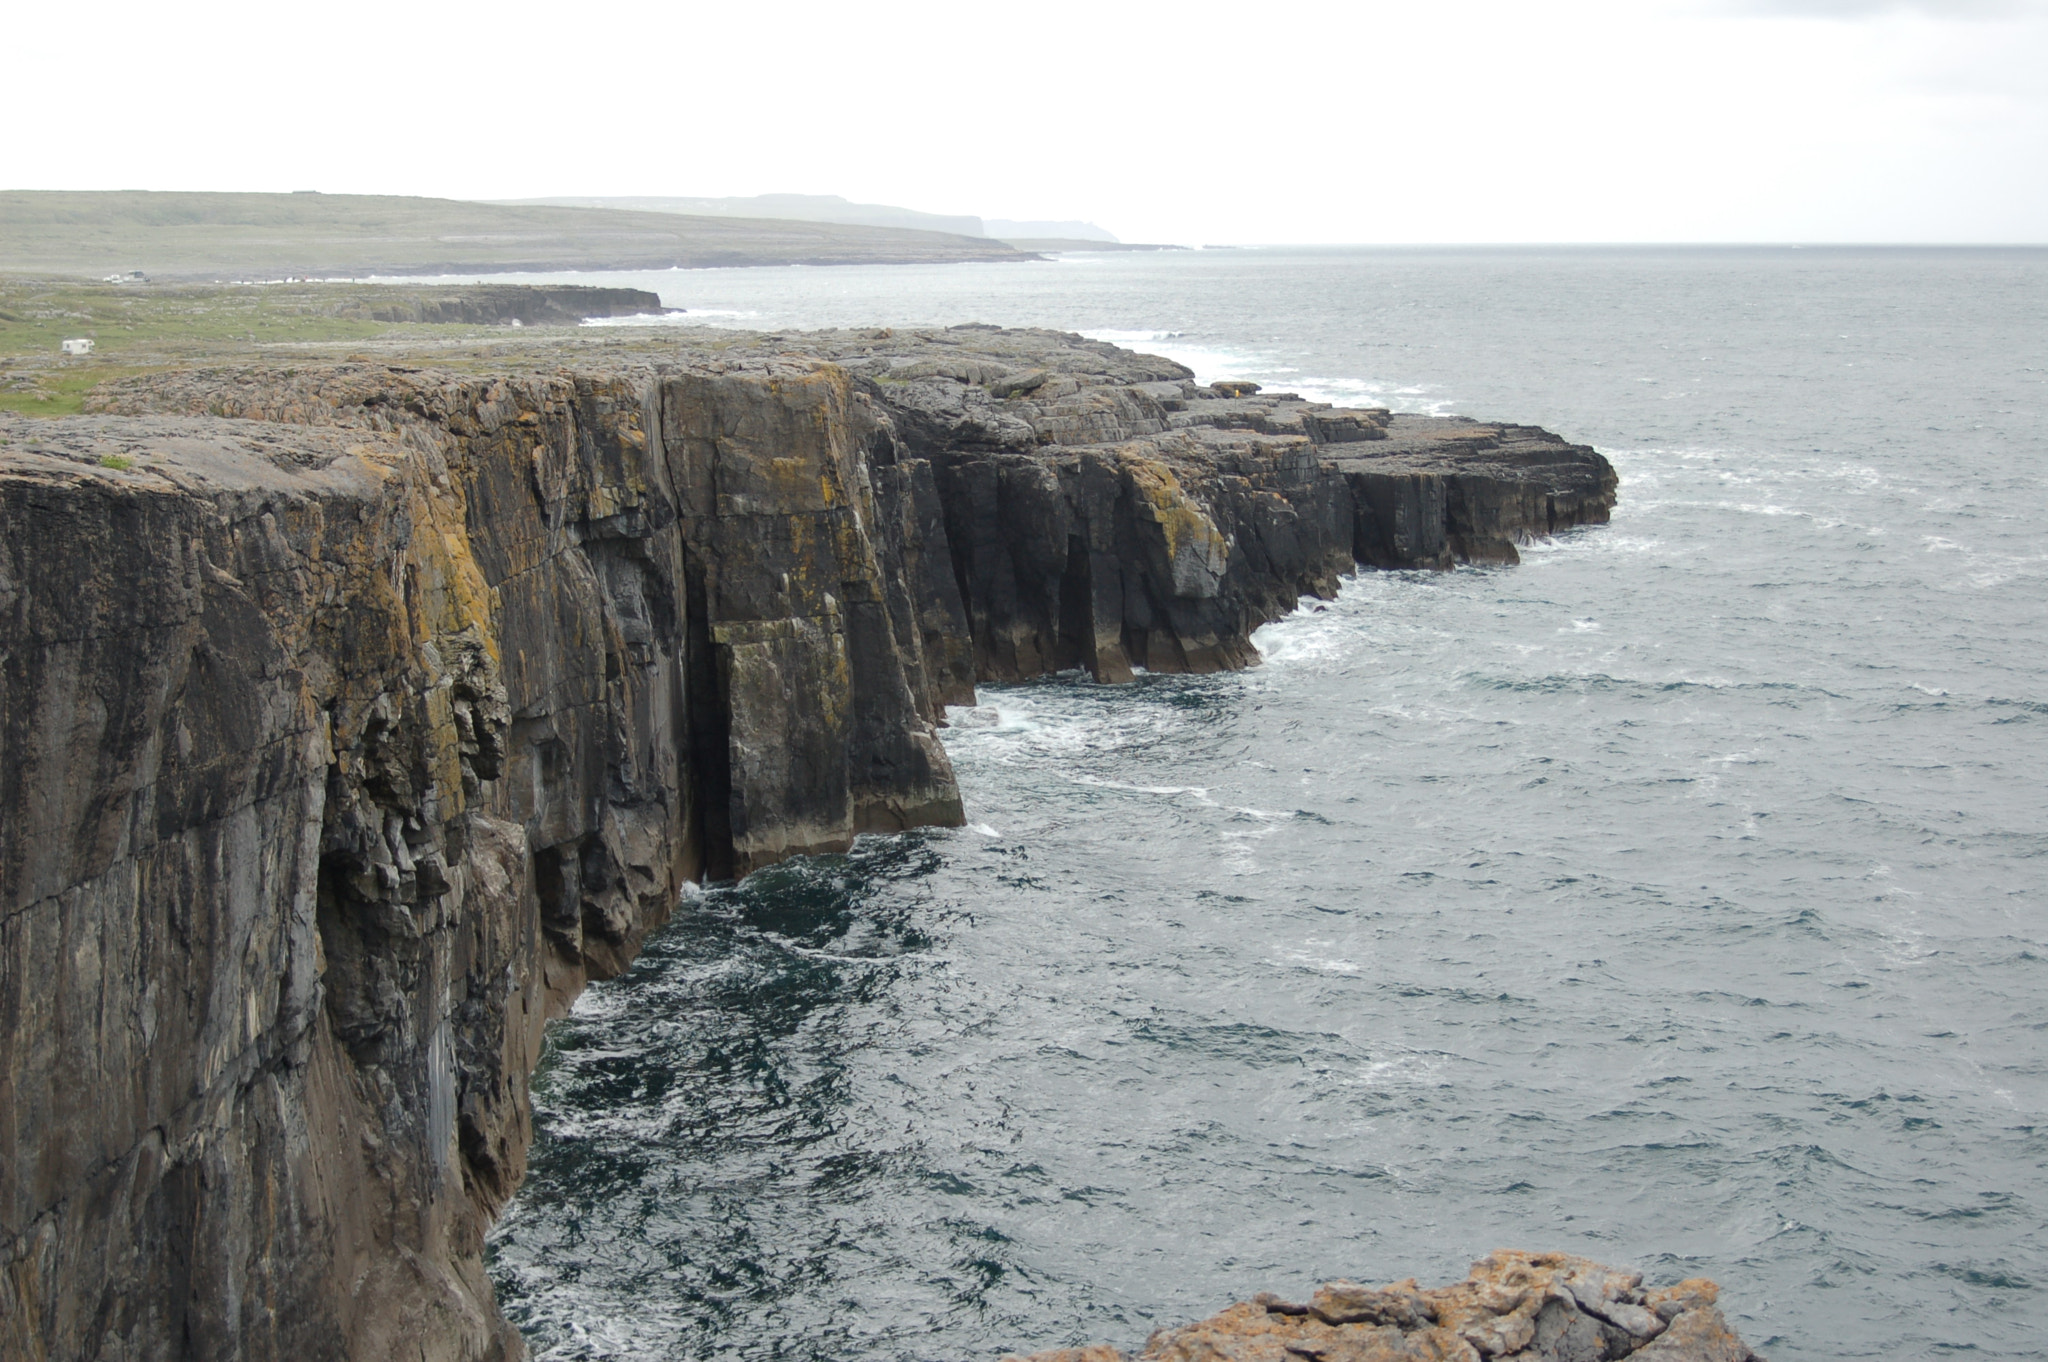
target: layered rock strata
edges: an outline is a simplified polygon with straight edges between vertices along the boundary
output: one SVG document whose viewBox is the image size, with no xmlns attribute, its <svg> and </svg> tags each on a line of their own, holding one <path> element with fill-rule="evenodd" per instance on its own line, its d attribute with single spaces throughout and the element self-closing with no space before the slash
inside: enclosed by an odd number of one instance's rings
<svg viewBox="0 0 2048 1362">
<path fill-rule="evenodd" d="M 0 1356 L 26 1358 L 516 1358 L 482 1267 L 483 1232 L 519 1182 L 531 1133 L 527 1086 L 545 1025 L 589 979 L 618 972 L 692 879 L 732 876 L 792 854 L 843 849 L 856 834 L 960 822 L 961 801 L 935 728 L 976 685 L 1081 666 L 1103 680 L 1252 663 L 1249 633 L 1354 566 L 1507 559 L 1515 538 L 1606 518 L 1615 478 L 1598 454 L 1529 429 L 1398 417 L 1195 383 L 1178 365 L 1065 336 L 968 329 L 514 348 L 479 359 L 176 370 L 101 392 L 90 417 L 0 423 L 0 1100 Z"/>
<path fill-rule="evenodd" d="M 1197 1323 L 1156 1331 L 1135 1362 L 1485 1362 L 1486 1358 L 1526 1362 L 1761 1362 L 1727 1323 L 1717 1306 L 1718 1286 L 1700 1278 L 1646 1291 L 1641 1273 L 1618 1271 L 1575 1255 L 1501 1250 L 1474 1263 L 1465 1282 L 1424 1290 L 1412 1279 L 1377 1287 L 1341 1280 L 1322 1285 L 1306 1303 L 1291 1303 L 1266 1292 Z M 1128 1362 L 1124 1354 L 1107 1345 L 1049 1351 L 1005 1362 Z"/>
<path fill-rule="evenodd" d="M 482 285 L 409 289 L 387 286 L 350 292 L 330 316 L 391 323 L 531 326 L 576 325 L 588 319 L 610 319 L 679 313 L 684 310 L 665 307 L 657 294 L 646 290 L 575 285 Z M 321 288 L 315 298 L 329 292 Z"/>
</svg>

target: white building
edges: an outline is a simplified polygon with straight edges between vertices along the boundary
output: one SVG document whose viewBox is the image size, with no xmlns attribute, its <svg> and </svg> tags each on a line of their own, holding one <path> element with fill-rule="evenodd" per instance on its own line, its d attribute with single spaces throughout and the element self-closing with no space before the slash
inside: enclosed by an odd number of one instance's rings
<svg viewBox="0 0 2048 1362">
<path fill-rule="evenodd" d="M 63 354 L 73 356 L 90 354 L 93 350 L 95 342 L 91 339 L 84 338 L 62 340 L 60 348 Z"/>
</svg>

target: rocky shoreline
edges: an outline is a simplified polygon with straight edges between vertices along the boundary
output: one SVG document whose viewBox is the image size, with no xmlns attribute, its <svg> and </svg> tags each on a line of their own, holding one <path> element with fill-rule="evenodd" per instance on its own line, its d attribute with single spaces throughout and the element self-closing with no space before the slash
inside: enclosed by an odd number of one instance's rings
<svg viewBox="0 0 2048 1362">
<path fill-rule="evenodd" d="M 1517 541 L 1607 519 L 1617 481 L 1600 455 L 1535 428 L 1338 409 L 1242 384 L 1197 385 L 1181 365 L 1056 332 L 959 329 L 563 339 L 356 359 L 182 366 L 102 385 L 75 419 L 0 419 L 0 1027 L 0 1346 L 8 1358 L 510 1358 L 524 1355 L 483 1273 L 482 1236 L 523 1175 L 541 1030 L 590 980 L 619 972 L 692 880 L 734 876 L 790 855 L 844 849 L 857 834 L 963 821 L 938 725 L 977 685 L 1079 668 L 1102 681 L 1253 665 L 1252 631 L 1356 569 L 1515 561 Z"/>
<path fill-rule="evenodd" d="M 1764 1362 L 1732 1331 L 1718 1308 L 1717 1284 L 1695 1277 L 1664 1288 L 1644 1289 L 1642 1273 L 1616 1270 L 1577 1255 L 1497 1250 L 1473 1264 L 1465 1281 L 1438 1288 L 1420 1288 L 1413 1278 L 1376 1288 L 1345 1280 L 1325 1283 L 1303 1304 L 1264 1293 L 1200 1322 L 1154 1332 L 1135 1362 L 1479 1362 L 1483 1359 L 1520 1359 L 1526 1362 L 1613 1362 L 1632 1357 L 1648 1362 Z M 1045 1351 L 1004 1362 L 1128 1362 L 1124 1354 L 1106 1345 Z"/>
<path fill-rule="evenodd" d="M 586 320 L 681 314 L 683 309 L 665 307 L 658 294 L 641 289 L 579 285 L 479 285 L 414 287 L 390 285 L 350 290 L 329 314 L 344 319 L 410 324 L 489 326 L 576 326 Z"/>
</svg>

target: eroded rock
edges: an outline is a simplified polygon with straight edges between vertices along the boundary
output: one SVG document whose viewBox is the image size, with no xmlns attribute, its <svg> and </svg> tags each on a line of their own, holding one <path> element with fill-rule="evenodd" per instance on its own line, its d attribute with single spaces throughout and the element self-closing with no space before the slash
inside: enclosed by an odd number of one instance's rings
<svg viewBox="0 0 2048 1362">
<path fill-rule="evenodd" d="M 1575 1255 L 1502 1250 L 1475 1262 L 1465 1282 L 1424 1290 L 1412 1279 L 1376 1288 L 1349 1281 L 1327 1282 L 1303 1305 L 1265 1293 L 1205 1320 L 1156 1332 L 1131 1358 L 1106 1345 L 1044 1352 L 1006 1362 L 1377 1362 L 1479 1362 L 1483 1359 L 1519 1359 L 1525 1362 L 1613 1362 L 1630 1357 L 1658 1362 L 1762 1362 L 1728 1326 L 1715 1304 L 1717 1288 L 1701 1278 L 1645 1293 L 1638 1273 L 1619 1272 Z"/>
</svg>

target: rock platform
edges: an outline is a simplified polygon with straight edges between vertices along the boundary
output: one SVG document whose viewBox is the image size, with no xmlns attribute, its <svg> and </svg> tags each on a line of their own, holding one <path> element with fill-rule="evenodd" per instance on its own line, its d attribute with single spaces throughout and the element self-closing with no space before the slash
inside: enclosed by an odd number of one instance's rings
<svg viewBox="0 0 2048 1362">
<path fill-rule="evenodd" d="M 1477 1261 L 1464 1282 L 1424 1290 L 1412 1279 L 1376 1287 L 1343 1280 L 1326 1283 L 1306 1302 L 1294 1304 L 1265 1292 L 1203 1321 L 1157 1331 L 1133 1358 L 1107 1345 L 1051 1350 L 1004 1362 L 1483 1362 L 1488 1359 L 1525 1362 L 1762 1362 L 1730 1328 L 1717 1306 L 1718 1287 L 1706 1279 L 1690 1279 L 1665 1288 L 1644 1289 L 1641 1273 L 1620 1271 L 1575 1255 L 1500 1250 Z"/>
</svg>

